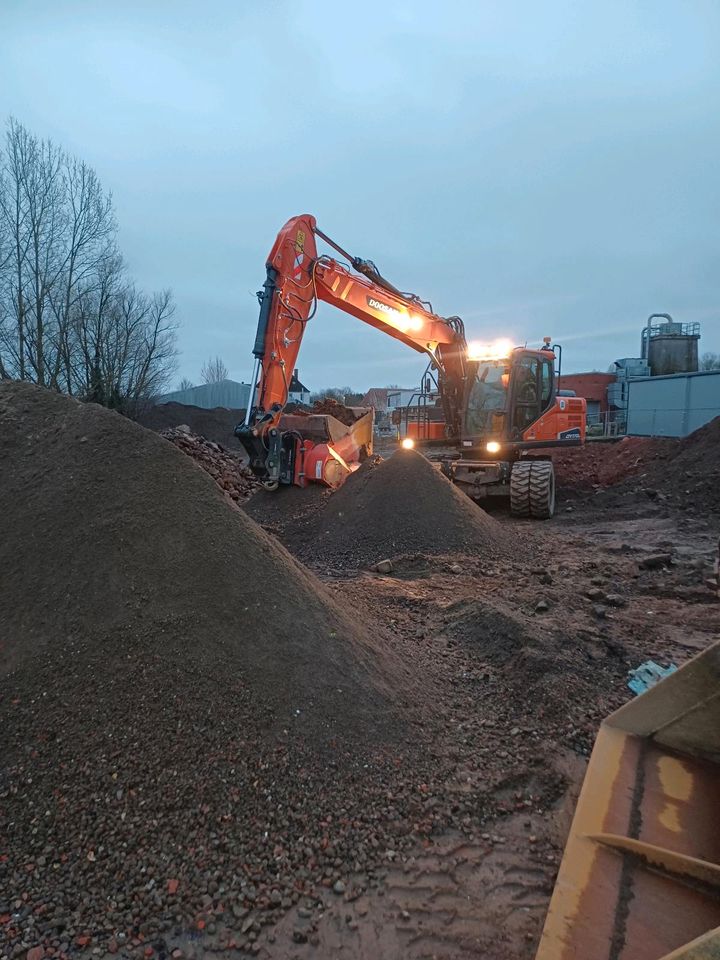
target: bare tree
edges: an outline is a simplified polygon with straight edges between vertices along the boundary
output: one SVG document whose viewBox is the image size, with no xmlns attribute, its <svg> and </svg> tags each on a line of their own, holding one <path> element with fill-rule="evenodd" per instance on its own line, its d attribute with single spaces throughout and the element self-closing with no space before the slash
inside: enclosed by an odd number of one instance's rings
<svg viewBox="0 0 720 960">
<path fill-rule="evenodd" d="M 720 370 L 720 354 L 708 351 L 702 354 L 699 365 L 699 369 L 703 371 Z"/>
<path fill-rule="evenodd" d="M 4 154 L 0 148 L 0 377 L 16 376 L 130 412 L 166 386 L 176 367 L 176 324 L 171 291 L 147 296 L 127 278 L 115 241 L 117 228 L 111 197 L 104 192 L 94 170 L 48 141 L 37 139 L 15 120 L 9 120 Z"/>
<path fill-rule="evenodd" d="M 190 378 L 185 377 L 180 380 L 177 390 L 182 391 L 187 390 L 193 388 L 194 386 L 193 382 L 188 379 Z"/>
<path fill-rule="evenodd" d="M 205 384 L 216 383 L 228 379 L 229 373 L 227 368 L 218 355 L 214 359 L 210 358 L 203 366 L 201 370 L 201 379 Z"/>
</svg>

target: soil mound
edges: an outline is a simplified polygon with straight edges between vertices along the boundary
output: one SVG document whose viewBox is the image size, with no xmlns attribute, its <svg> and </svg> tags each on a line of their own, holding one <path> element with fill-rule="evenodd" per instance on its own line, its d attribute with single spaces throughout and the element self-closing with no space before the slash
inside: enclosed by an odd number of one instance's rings
<svg viewBox="0 0 720 960">
<path fill-rule="evenodd" d="M 309 560 L 349 567 L 373 564 L 383 559 L 410 553 L 437 555 L 454 553 L 489 556 L 500 556 L 511 552 L 508 535 L 502 526 L 457 489 L 425 457 L 413 450 L 399 450 L 387 460 L 370 459 L 333 494 L 317 518 L 313 536 L 302 554 Z"/>
<path fill-rule="evenodd" d="M 390 689 L 413 690 L 405 667 L 341 613 L 323 587 L 226 497 L 207 474 L 165 439 L 114 413 L 23 383 L 0 383 L 0 565 L 0 728 L 4 733 L 0 765 L 0 914 L 12 914 L 12 922 L 0 924 L 0 955 L 18 955 L 39 944 L 60 954 L 122 936 L 123 943 L 189 929 L 215 918 L 220 894 L 228 912 L 224 930 L 254 911 L 253 923 L 326 876 L 334 878 L 344 857 L 370 859 L 369 832 L 379 850 L 386 768 L 385 746 L 403 731 Z"/>
<path fill-rule="evenodd" d="M 720 416 L 682 439 L 626 437 L 616 443 L 590 443 L 574 450 L 552 452 L 560 487 L 579 489 L 610 488 L 602 494 L 606 502 L 637 495 L 661 500 L 682 509 L 717 510 L 720 506 L 720 485 L 716 482 L 720 472 Z"/>
<path fill-rule="evenodd" d="M 559 486 L 579 489 L 617 484 L 631 477 L 646 473 L 653 463 L 666 461 L 678 451 L 679 441 L 672 439 L 658 439 L 638 437 L 626 437 L 616 442 L 590 442 L 579 448 L 551 451 Z"/>
<path fill-rule="evenodd" d="M 235 426 L 242 421 L 245 415 L 245 410 L 234 410 L 220 407 L 208 409 L 195 406 L 170 402 L 147 407 L 136 419 L 140 424 L 150 429 L 160 432 L 166 429 L 186 425 L 190 427 L 192 433 L 206 438 L 225 447 L 239 456 L 244 452 L 238 439 L 234 433 Z"/>
<path fill-rule="evenodd" d="M 154 641 L 158 654 L 182 636 L 191 658 L 241 671 L 245 682 L 287 718 L 290 709 L 316 699 L 329 724 L 339 702 L 337 687 L 357 686 L 360 699 L 377 708 L 380 699 L 382 649 L 346 620 L 321 585 L 239 510 L 191 460 L 165 440 L 110 411 L 23 383 L 0 383 L 0 514 L 4 519 L 0 556 L 4 572 L 0 586 L 0 618 L 4 625 L 2 663 L 22 667 L 62 646 L 67 636 L 139 630 L 148 635 L 155 624 L 169 625 Z"/>
</svg>

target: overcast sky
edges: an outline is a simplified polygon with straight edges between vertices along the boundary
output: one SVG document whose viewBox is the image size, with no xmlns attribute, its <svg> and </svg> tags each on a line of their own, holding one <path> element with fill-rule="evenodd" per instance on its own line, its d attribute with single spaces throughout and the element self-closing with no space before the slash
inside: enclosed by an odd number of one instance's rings
<svg viewBox="0 0 720 960">
<path fill-rule="evenodd" d="M 219 353 L 235 379 L 248 379 L 264 261 L 280 226 L 295 213 L 314 213 L 322 229 L 356 255 L 374 260 L 392 281 L 431 300 L 438 313 L 463 315 L 470 338 L 506 337 L 536 343 L 546 334 L 564 342 L 566 370 L 606 369 L 614 358 L 638 355 L 640 330 L 650 312 L 671 312 L 676 320 L 702 322 L 701 350 L 720 350 L 720 4 L 716 0 L 543 2 L 503 0 L 334 3 L 311 0 L 121 0 L 0 0 L 0 116 L 13 115 L 38 135 L 51 137 L 94 166 L 116 201 L 122 249 L 137 281 L 146 289 L 173 288 L 182 325 L 180 372 L 197 382 L 203 359 Z M 299 362 L 302 379 L 312 388 L 348 384 L 356 388 L 417 383 L 425 363 L 416 354 L 346 315 L 325 306 L 308 327 Z"/>
</svg>

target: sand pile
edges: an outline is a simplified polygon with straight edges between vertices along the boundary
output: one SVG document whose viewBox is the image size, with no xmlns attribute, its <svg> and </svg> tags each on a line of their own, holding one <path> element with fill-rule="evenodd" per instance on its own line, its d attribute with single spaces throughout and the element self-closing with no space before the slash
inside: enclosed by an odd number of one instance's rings
<svg viewBox="0 0 720 960">
<path fill-rule="evenodd" d="M 455 553 L 496 557 L 510 552 L 510 543 L 505 529 L 453 485 L 424 457 L 414 450 L 399 450 L 387 460 L 370 459 L 330 497 L 316 519 L 313 532 L 302 554 L 309 560 L 341 566 L 364 566 L 403 554 L 419 554 L 439 555 Z"/>
<path fill-rule="evenodd" d="M 355 862 L 367 865 L 382 841 L 387 744 L 402 731 L 390 689 L 414 695 L 407 669 L 345 616 L 317 582 L 224 496 L 209 476 L 169 442 L 112 412 L 24 384 L 0 383 L 0 514 L 3 518 L 0 591 L 0 725 L 4 737 L 0 768 L 0 917 L 0 955 L 40 945 L 58 952 L 165 937 L 218 921 L 247 946 L 253 939 L 248 914 L 258 929 L 315 883 L 331 883 Z M 396 816 L 405 803 L 401 789 L 392 804 Z"/>
</svg>

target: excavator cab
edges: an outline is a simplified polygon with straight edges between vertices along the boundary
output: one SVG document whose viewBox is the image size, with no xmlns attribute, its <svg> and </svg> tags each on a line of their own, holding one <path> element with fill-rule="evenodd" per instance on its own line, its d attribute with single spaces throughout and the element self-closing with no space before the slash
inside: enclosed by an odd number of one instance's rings
<svg viewBox="0 0 720 960">
<path fill-rule="evenodd" d="M 551 347 L 547 337 L 541 350 L 516 348 L 503 351 L 501 356 L 490 348 L 484 352 L 470 345 L 467 384 L 459 455 L 443 461 L 444 472 L 476 501 L 498 496 L 510 497 L 511 511 L 514 515 L 544 519 L 553 515 L 555 500 L 555 483 L 550 447 L 582 445 L 585 436 L 586 404 L 584 399 L 565 395 L 557 389 L 561 350 L 558 345 Z"/>
</svg>

